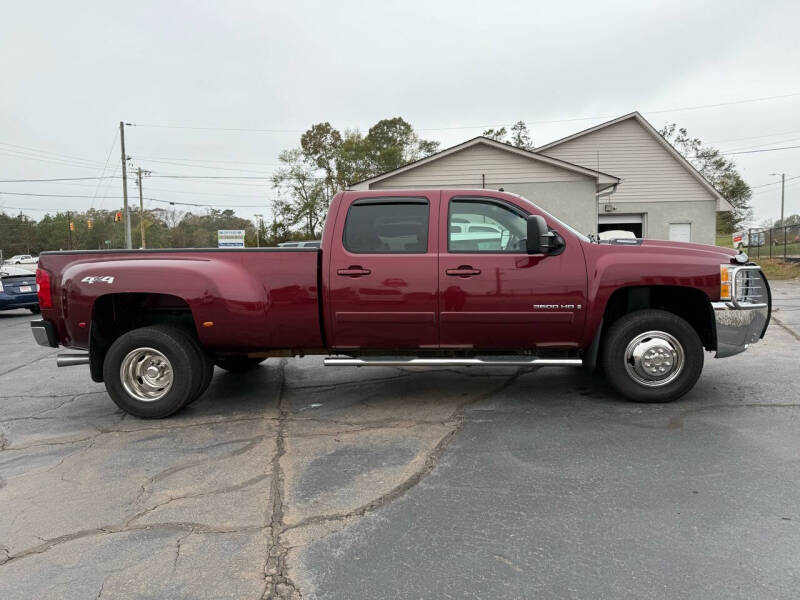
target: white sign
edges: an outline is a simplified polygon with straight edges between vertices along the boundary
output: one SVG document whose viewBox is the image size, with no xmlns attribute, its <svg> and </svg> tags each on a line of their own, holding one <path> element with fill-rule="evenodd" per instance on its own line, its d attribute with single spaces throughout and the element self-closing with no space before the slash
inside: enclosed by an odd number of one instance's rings
<svg viewBox="0 0 800 600">
<path fill-rule="evenodd" d="M 245 236 L 245 230 L 218 230 L 218 247 L 221 248 L 231 247 L 244 248 L 245 244 L 244 240 Z"/>
</svg>

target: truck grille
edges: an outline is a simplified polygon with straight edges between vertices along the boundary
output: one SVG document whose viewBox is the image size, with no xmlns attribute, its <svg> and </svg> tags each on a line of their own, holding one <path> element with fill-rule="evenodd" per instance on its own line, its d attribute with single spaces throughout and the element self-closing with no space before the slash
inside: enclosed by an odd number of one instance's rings
<svg viewBox="0 0 800 600">
<path fill-rule="evenodd" d="M 754 305 L 766 305 L 768 302 L 768 294 L 766 282 L 760 269 L 756 268 L 743 268 L 736 273 L 734 286 L 735 294 L 735 303 L 744 307 L 751 307 Z"/>
</svg>

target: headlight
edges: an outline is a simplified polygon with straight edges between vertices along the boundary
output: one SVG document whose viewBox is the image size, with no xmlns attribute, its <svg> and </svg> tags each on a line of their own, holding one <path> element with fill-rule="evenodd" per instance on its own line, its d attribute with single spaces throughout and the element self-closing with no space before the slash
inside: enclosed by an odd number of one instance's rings
<svg viewBox="0 0 800 600">
<path fill-rule="evenodd" d="M 732 283 L 733 279 L 732 272 L 735 268 L 733 265 L 727 264 L 720 264 L 720 300 L 732 300 Z"/>
<path fill-rule="evenodd" d="M 720 300 L 731 301 L 736 308 L 756 308 L 767 306 L 768 298 L 767 283 L 759 267 L 755 266 L 744 266 L 725 264 L 720 264 Z"/>
</svg>

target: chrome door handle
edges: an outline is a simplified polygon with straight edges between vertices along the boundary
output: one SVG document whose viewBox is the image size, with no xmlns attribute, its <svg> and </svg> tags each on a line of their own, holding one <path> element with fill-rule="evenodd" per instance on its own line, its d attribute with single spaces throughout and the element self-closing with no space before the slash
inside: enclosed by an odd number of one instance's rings
<svg viewBox="0 0 800 600">
<path fill-rule="evenodd" d="M 482 272 L 479 269 L 475 269 L 470 266 L 466 265 L 462 265 L 457 268 L 451 269 L 447 269 L 445 273 L 449 276 L 456 276 L 464 278 L 478 275 Z"/>
<path fill-rule="evenodd" d="M 347 268 L 337 270 L 337 275 L 341 276 L 354 277 L 359 277 L 369 275 L 372 271 L 361 267 L 356 265 L 357 266 L 351 266 Z"/>
</svg>

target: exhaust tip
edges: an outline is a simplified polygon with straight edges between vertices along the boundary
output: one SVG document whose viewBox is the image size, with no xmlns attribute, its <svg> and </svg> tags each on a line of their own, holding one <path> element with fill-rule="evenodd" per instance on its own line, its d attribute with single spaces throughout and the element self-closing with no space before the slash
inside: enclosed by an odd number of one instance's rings
<svg viewBox="0 0 800 600">
<path fill-rule="evenodd" d="M 90 361 L 88 353 L 59 353 L 56 358 L 56 363 L 57 367 L 64 367 L 82 365 L 88 365 Z"/>
</svg>

